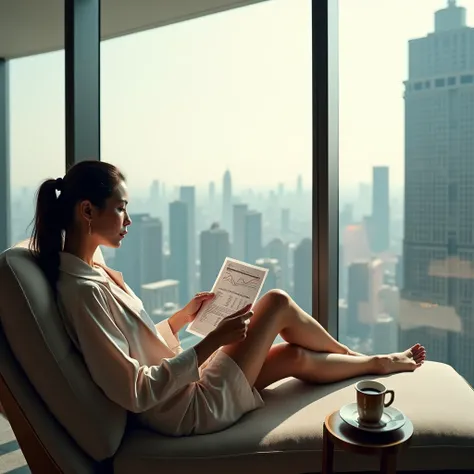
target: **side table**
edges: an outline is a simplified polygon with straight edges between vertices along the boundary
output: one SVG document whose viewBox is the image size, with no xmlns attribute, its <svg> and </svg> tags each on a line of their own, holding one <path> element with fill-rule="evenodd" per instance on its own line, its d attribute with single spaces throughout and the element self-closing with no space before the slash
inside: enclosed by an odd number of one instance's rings
<svg viewBox="0 0 474 474">
<path fill-rule="evenodd" d="M 333 474 L 334 454 L 334 447 L 336 446 L 344 450 L 359 454 L 372 455 L 377 455 L 381 457 L 380 472 L 384 474 L 392 474 L 396 473 L 396 463 L 399 450 L 403 447 L 409 444 L 413 434 L 413 424 L 407 419 L 405 425 L 398 430 L 386 433 L 372 433 L 356 429 L 343 421 L 339 414 L 339 411 L 336 411 L 326 417 L 323 428 L 323 447 L 322 474 Z"/>
</svg>

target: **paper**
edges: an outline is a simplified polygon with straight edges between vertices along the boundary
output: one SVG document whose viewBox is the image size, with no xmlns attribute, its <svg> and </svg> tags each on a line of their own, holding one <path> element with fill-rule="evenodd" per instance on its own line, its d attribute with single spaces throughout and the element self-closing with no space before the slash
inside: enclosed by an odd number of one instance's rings
<svg viewBox="0 0 474 474">
<path fill-rule="evenodd" d="M 216 295 L 213 299 L 203 304 L 194 321 L 188 327 L 186 331 L 198 336 L 204 337 L 217 327 L 220 321 L 226 317 L 231 315 L 250 304 L 254 304 L 257 299 L 262 288 L 268 272 L 268 269 L 255 266 L 230 258 L 226 258 L 217 278 L 211 290 Z"/>
</svg>

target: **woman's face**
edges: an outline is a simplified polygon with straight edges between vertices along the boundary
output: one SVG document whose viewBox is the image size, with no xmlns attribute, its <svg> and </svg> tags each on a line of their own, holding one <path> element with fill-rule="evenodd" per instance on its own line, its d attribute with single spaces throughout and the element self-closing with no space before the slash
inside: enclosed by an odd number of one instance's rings
<svg viewBox="0 0 474 474">
<path fill-rule="evenodd" d="M 91 221 L 92 237 L 96 239 L 96 244 L 116 248 L 120 247 L 127 232 L 127 227 L 131 225 L 131 221 L 127 211 L 128 199 L 128 192 L 125 182 L 122 181 L 115 189 L 113 194 L 106 202 L 105 208 L 101 210 L 95 209 Z"/>
</svg>

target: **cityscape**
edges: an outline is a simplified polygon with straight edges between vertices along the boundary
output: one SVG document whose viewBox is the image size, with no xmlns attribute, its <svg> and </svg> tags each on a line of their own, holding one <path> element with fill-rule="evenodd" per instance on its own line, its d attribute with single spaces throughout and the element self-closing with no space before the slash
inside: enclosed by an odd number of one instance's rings
<svg viewBox="0 0 474 474">
<path fill-rule="evenodd" d="M 404 92 L 398 99 L 404 103 L 404 135 L 402 139 L 403 163 L 371 165 L 371 178 L 340 186 L 338 263 L 339 277 L 339 339 L 356 351 L 370 354 L 402 350 L 417 342 L 426 346 L 429 359 L 450 364 L 473 385 L 474 375 L 474 196 L 474 28 L 467 26 L 467 11 L 454 0 L 446 0 L 444 7 L 434 13 L 434 30 L 396 46 L 401 49 L 408 48 L 408 73 L 399 83 Z M 214 175 L 204 185 L 201 178 L 194 183 L 188 177 L 178 184 L 151 172 L 148 182 L 133 183 L 129 208 L 133 224 L 119 251 L 103 249 L 107 264 L 123 273 L 126 281 L 143 301 L 147 311 L 156 323 L 168 317 L 185 304 L 198 291 L 210 290 L 226 256 L 268 268 L 269 273 L 262 293 L 276 287 L 287 291 L 305 311 L 312 314 L 312 238 L 312 177 L 298 167 L 286 181 L 260 187 L 243 183 L 241 172 L 231 159 L 226 172 Z M 33 215 L 33 187 L 13 187 L 12 242 L 28 237 Z M 194 344 L 197 337 L 181 332 L 184 348 Z M 404 169 L 403 185 L 392 178 Z M 102 153 L 104 161 L 115 163 L 113 154 Z M 341 164 L 346 158 L 347 151 L 341 147 Z M 339 141 L 346 141 L 342 132 Z"/>
</svg>

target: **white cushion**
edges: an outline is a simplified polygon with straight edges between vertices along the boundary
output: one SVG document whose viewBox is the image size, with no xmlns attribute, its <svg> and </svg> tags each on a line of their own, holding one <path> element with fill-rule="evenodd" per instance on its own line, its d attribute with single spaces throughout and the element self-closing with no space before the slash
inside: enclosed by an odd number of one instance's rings
<svg viewBox="0 0 474 474">
<path fill-rule="evenodd" d="M 127 418 L 126 411 L 109 400 L 92 380 L 80 354 L 72 344 L 64 327 L 47 280 L 27 249 L 23 248 L 12 248 L 0 255 L 0 318 L 6 337 L 15 356 L 28 378 L 51 412 L 83 450 L 95 460 L 99 461 L 113 456 L 121 442 L 125 429 Z"/>
</svg>

